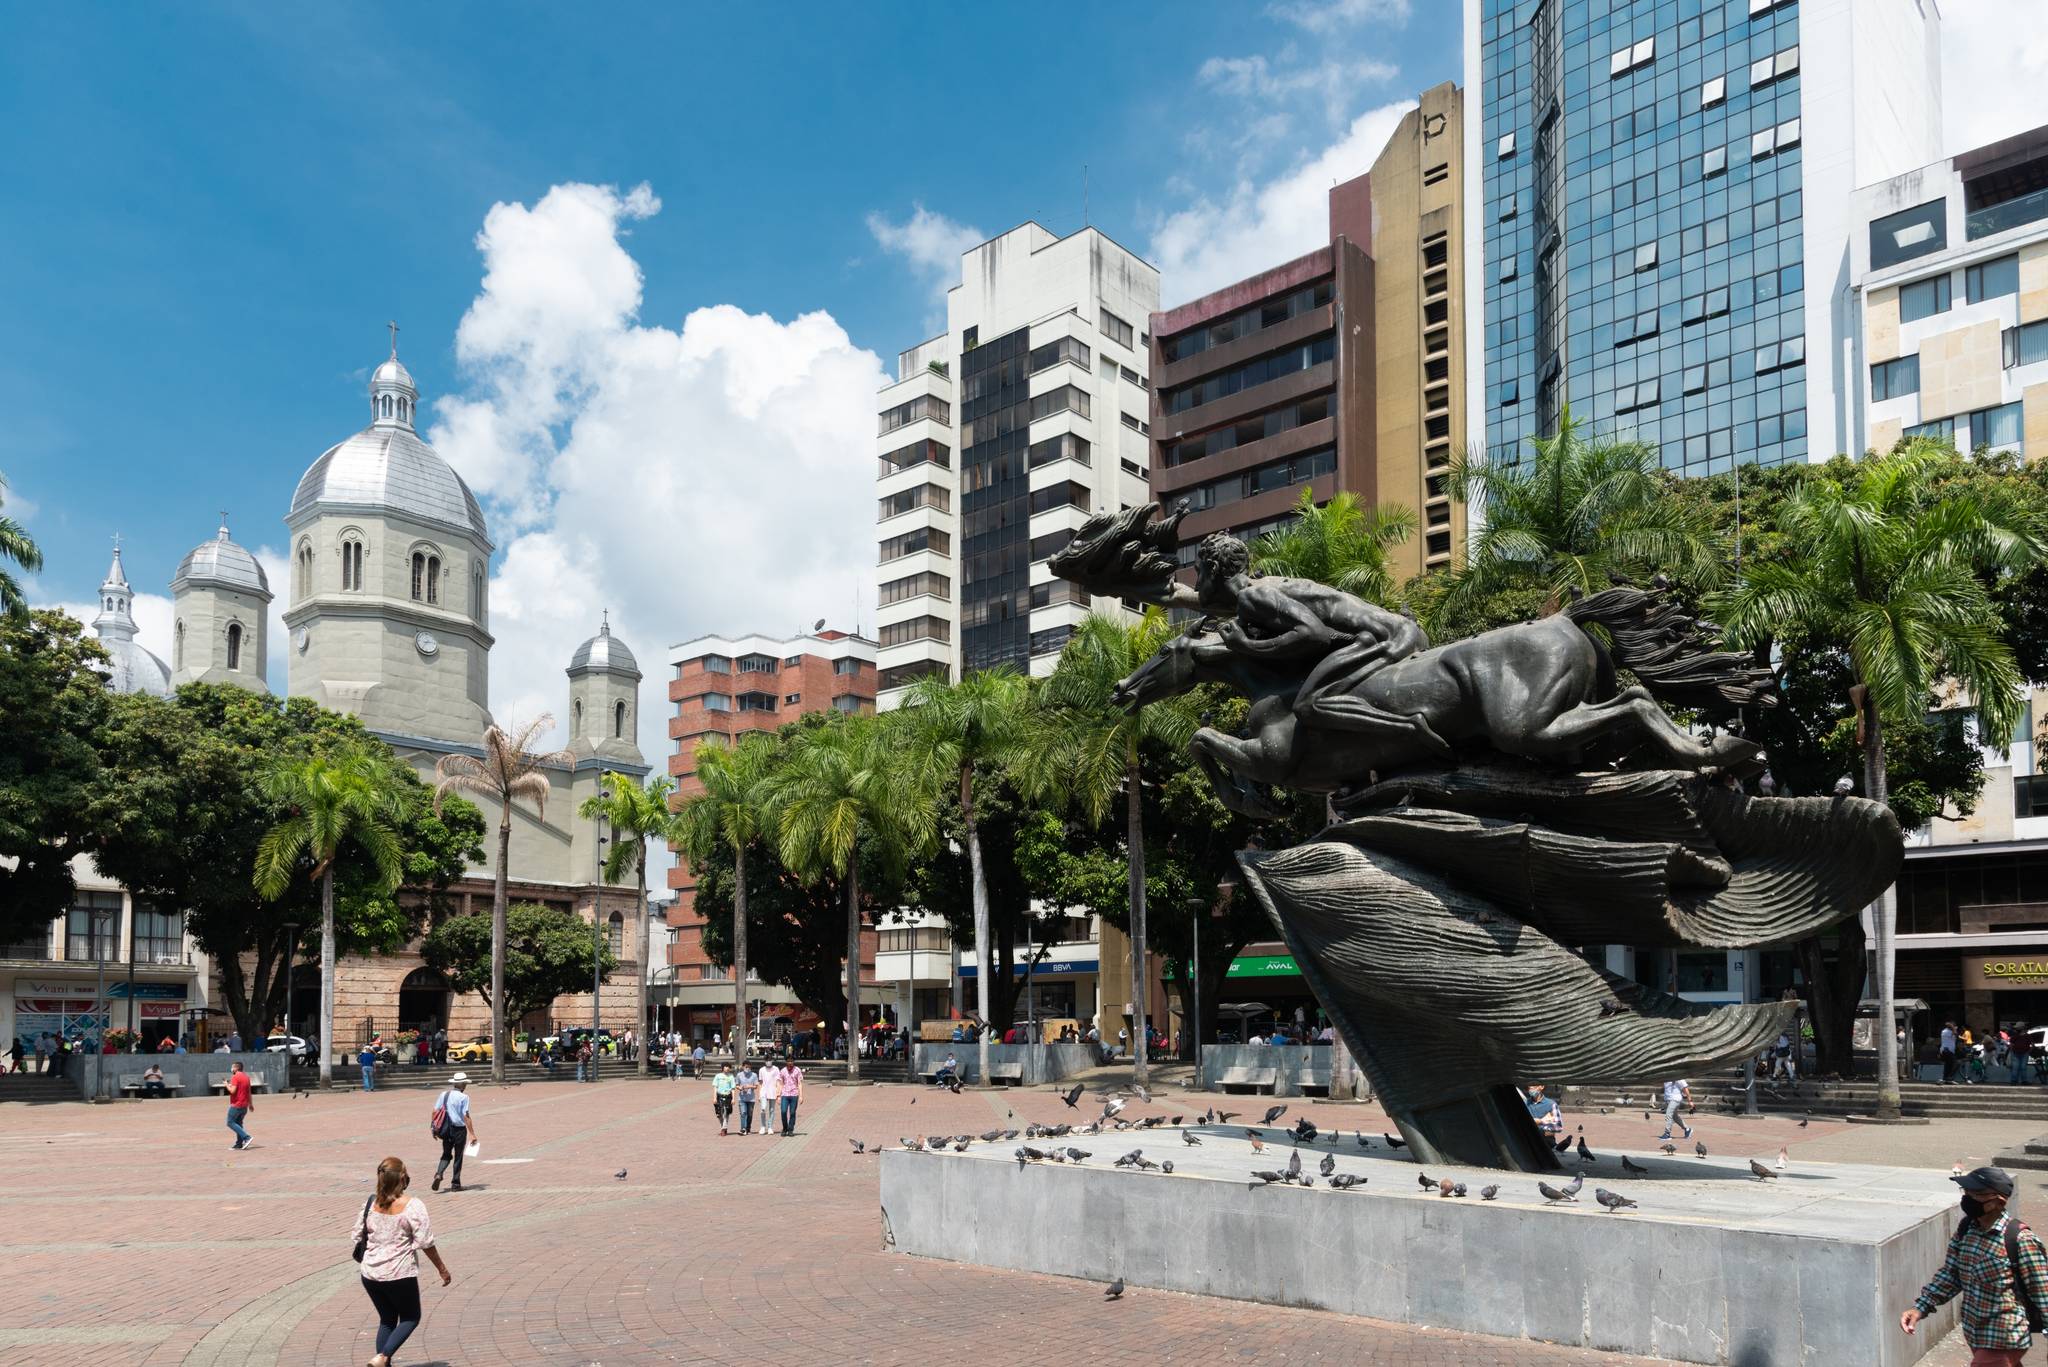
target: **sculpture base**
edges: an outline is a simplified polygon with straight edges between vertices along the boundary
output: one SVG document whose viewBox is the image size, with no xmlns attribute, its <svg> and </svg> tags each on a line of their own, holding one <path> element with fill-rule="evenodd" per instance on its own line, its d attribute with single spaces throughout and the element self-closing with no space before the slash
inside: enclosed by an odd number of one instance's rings
<svg viewBox="0 0 2048 1367">
<path fill-rule="evenodd" d="M 1284 1169 L 1294 1146 L 1275 1142 L 1258 1155 L 1237 1131 L 1200 1130 L 1202 1147 L 1186 1147 L 1174 1130 L 1108 1135 L 1077 1141 L 1095 1155 L 1084 1164 L 1016 1163 L 1009 1145 L 977 1146 L 965 1154 L 886 1151 L 880 1161 L 881 1200 L 888 1234 L 902 1253 L 1145 1287 L 1323 1309 L 1387 1320 L 1708 1364 L 1802 1363 L 1809 1367 L 1900 1367 L 1918 1360 L 1955 1322 L 1949 1306 L 1910 1338 L 1897 1331 L 1897 1315 L 1940 1262 L 1955 1220 L 1954 1187 L 1940 1171 L 1800 1163 L 1774 1181 L 1752 1178 L 1744 1155 L 1703 1159 L 1630 1154 L 1651 1175 L 1625 1178 L 1613 1153 L 1590 1166 L 1577 1204 L 1549 1206 L 1530 1175 L 1418 1165 L 1374 1142 L 1374 1153 L 1361 1153 L 1350 1134 L 1299 1149 L 1307 1172 L 1333 1152 L 1340 1170 L 1370 1179 L 1351 1191 L 1246 1184 L 1253 1169 Z M 1141 1145 L 1148 1160 L 1173 1160 L 1175 1174 L 1111 1169 L 1111 1159 Z M 1468 1184 L 1470 1196 L 1447 1199 L 1418 1190 L 1422 1171 Z M 1593 1201 L 1596 1185 L 1624 1194 L 1642 1207 L 1610 1215 Z M 1480 1187 L 1498 1182 L 1498 1200 L 1479 1200 Z"/>
</svg>

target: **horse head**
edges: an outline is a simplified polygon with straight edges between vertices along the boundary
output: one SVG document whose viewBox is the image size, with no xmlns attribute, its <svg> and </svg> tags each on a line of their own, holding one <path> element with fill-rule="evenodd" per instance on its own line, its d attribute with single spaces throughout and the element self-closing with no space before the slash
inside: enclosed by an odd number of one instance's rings
<svg viewBox="0 0 2048 1367">
<path fill-rule="evenodd" d="M 1111 698 L 1118 706 L 1131 709 L 1185 692 L 1197 684 L 1193 651 L 1194 637 L 1183 635 L 1171 638 L 1161 644 L 1150 658 L 1115 686 Z"/>
</svg>

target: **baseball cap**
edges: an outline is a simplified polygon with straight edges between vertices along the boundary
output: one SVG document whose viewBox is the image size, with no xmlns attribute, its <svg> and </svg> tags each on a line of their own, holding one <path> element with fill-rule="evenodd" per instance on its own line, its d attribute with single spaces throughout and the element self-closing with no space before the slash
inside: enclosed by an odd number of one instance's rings
<svg viewBox="0 0 2048 1367">
<path fill-rule="evenodd" d="M 1968 1191 L 1990 1191 L 2009 1198 L 2013 1194 L 2015 1185 L 2011 1176 L 2002 1169 L 1994 1166 L 1984 1166 L 1950 1179 Z"/>
</svg>

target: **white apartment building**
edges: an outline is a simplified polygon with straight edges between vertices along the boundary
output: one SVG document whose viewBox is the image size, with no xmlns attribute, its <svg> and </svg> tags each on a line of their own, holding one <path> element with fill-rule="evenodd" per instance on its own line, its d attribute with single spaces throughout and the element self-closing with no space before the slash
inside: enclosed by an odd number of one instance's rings
<svg viewBox="0 0 2048 1367">
<path fill-rule="evenodd" d="M 961 282 L 948 292 L 948 331 L 899 353 L 897 378 L 878 395 L 877 624 L 880 708 L 893 708 L 916 677 L 1004 666 L 1034 673 L 1049 672 L 1074 625 L 1094 606 L 1111 607 L 1052 575 L 1044 562 L 1090 514 L 1147 501 L 1149 384 L 1144 320 L 1159 306 L 1158 271 L 1092 227 L 1061 238 L 1031 221 L 963 253 Z"/>
</svg>

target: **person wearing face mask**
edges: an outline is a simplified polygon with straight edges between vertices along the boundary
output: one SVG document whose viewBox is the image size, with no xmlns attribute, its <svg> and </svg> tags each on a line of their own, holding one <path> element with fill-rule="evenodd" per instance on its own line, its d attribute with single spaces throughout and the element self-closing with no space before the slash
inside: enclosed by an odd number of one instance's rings
<svg viewBox="0 0 2048 1367">
<path fill-rule="evenodd" d="M 1949 1243 L 1943 1265 L 1900 1319 L 1901 1327 L 1910 1336 L 1920 1321 L 1958 1294 L 1964 1339 L 1972 1350 L 1971 1367 L 2020 1367 L 2031 1340 L 2031 1331 L 2044 1326 L 2043 1311 L 2048 1311 L 2048 1253 L 2039 1237 L 2007 1209 L 2014 1194 L 2014 1180 L 2000 1167 L 1982 1167 L 1951 1179 L 1961 1186 L 1963 1219 Z"/>
</svg>

